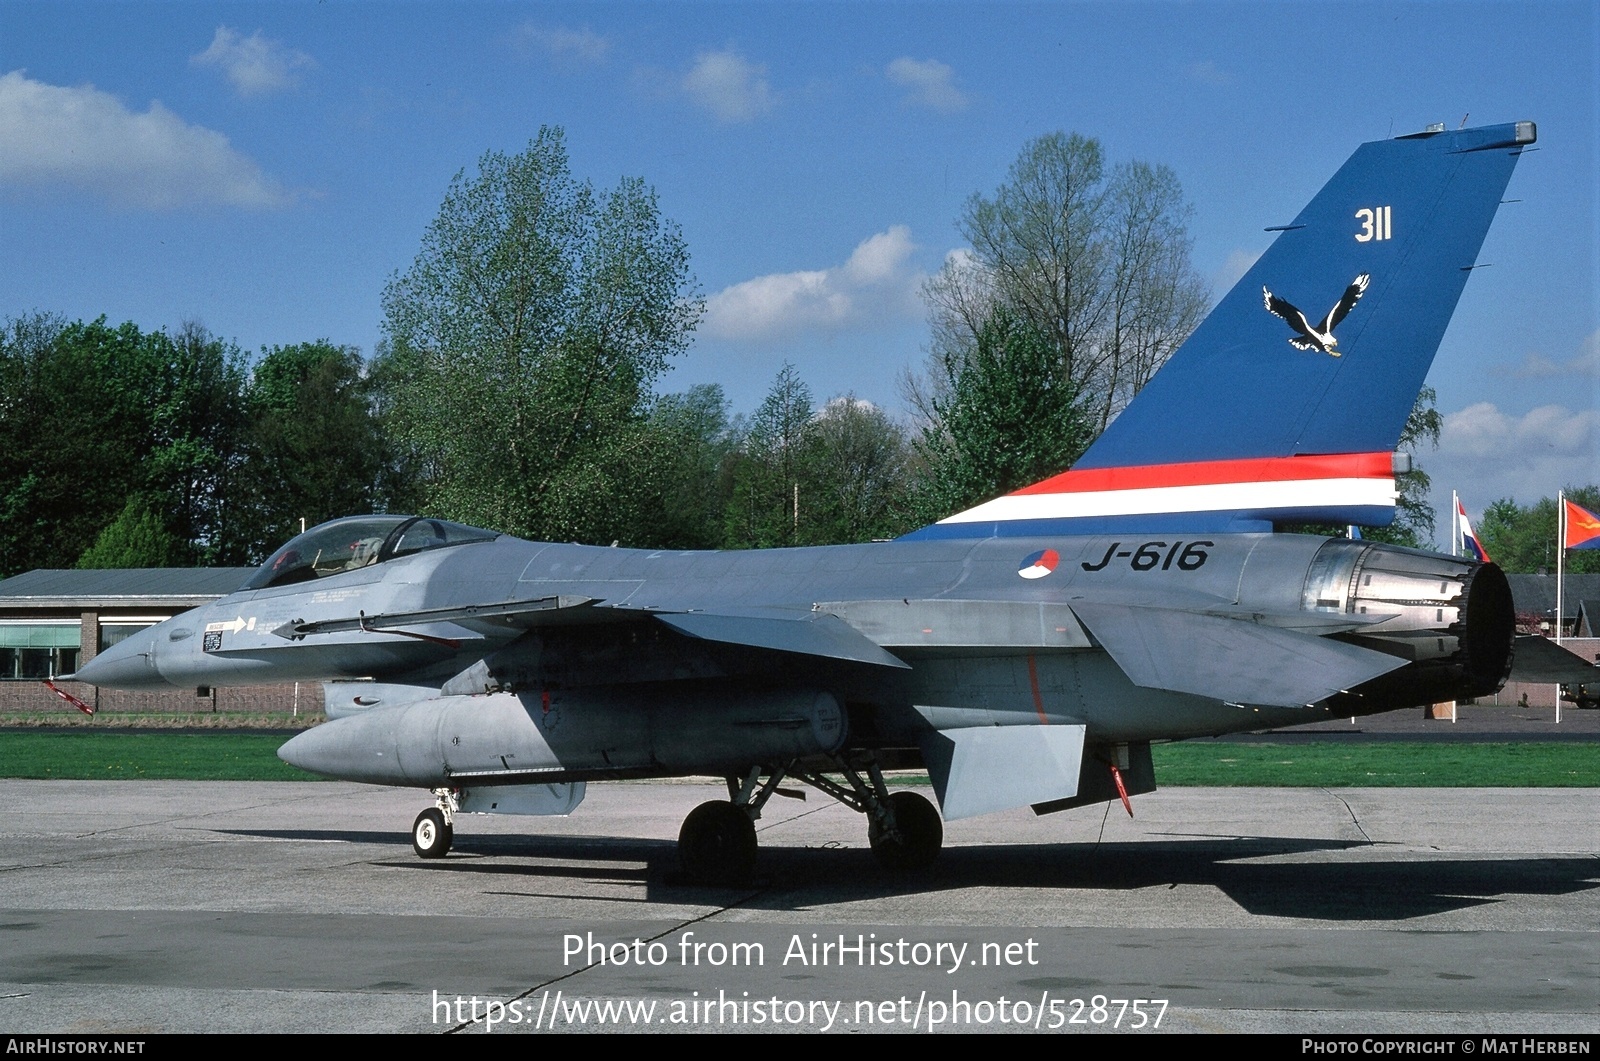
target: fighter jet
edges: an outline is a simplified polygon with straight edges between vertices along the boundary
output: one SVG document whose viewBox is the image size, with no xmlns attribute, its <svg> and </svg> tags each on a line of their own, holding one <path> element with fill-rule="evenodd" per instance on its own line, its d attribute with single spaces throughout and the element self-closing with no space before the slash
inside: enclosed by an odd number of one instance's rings
<svg viewBox="0 0 1600 1061">
<path fill-rule="evenodd" d="M 1511 669 L 1514 622 L 1507 580 L 1494 565 L 1358 540 L 1274 531 L 1277 524 L 1383 525 L 1393 519 L 1398 438 L 1522 149 L 1536 140 L 1532 122 L 1447 132 L 1439 130 L 1362 145 L 1072 469 L 887 543 L 741 552 L 668 552 L 533 542 L 428 517 L 358 516 L 315 527 L 281 547 L 239 592 L 164 622 L 93 657 L 75 677 L 102 686 L 137 689 L 323 680 L 328 721 L 289 740 L 280 757 L 318 775 L 432 791 L 411 833 L 418 856 L 445 857 L 463 813 L 568 814 L 580 804 L 588 781 L 697 775 L 726 779 L 728 798 L 699 805 L 682 824 L 679 861 L 692 877 L 723 882 L 747 877 L 759 857 L 754 826 L 768 801 L 804 783 L 865 815 L 870 846 L 888 867 L 922 867 L 940 851 L 944 821 L 1026 806 L 1045 814 L 1153 792 L 1152 743 L 1357 715 L 1494 692 Z M 1261 290 L 1343 291 L 1356 275 L 1361 291 L 1340 301 L 1340 358 L 1283 358 L 1281 320 L 1263 309 Z M 886 787 L 885 770 L 926 769 L 935 800 Z"/>
</svg>

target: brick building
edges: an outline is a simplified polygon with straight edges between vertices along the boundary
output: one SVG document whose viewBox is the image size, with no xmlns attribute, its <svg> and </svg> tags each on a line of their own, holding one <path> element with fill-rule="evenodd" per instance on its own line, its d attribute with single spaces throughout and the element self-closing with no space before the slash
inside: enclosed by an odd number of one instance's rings
<svg viewBox="0 0 1600 1061">
<path fill-rule="evenodd" d="M 240 588 L 256 568 L 172 568 L 107 570 L 35 570 L 0 581 L 0 712 L 71 710 L 42 684 L 45 679 L 71 673 L 94 655 L 134 633 L 188 609 L 210 602 Z M 107 712 L 283 711 L 316 712 L 322 709 L 321 684 L 308 683 L 197 690 L 148 691 L 102 690 L 75 682 L 61 682 L 59 687 Z"/>
<path fill-rule="evenodd" d="M 1556 576 L 1552 574 L 1507 574 L 1519 623 L 1519 632 L 1555 635 Z M 1561 636 L 1565 638 L 1600 636 L 1594 625 L 1600 616 L 1595 613 L 1600 607 L 1600 574 L 1581 574 L 1569 573 L 1564 576 L 1562 599 Z M 1592 602 L 1586 610 L 1584 602 Z"/>
</svg>

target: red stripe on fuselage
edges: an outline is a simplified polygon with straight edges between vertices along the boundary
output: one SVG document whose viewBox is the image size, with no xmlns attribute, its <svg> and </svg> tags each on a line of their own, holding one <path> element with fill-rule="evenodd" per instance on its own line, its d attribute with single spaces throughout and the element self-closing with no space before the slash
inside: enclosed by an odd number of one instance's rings
<svg viewBox="0 0 1600 1061">
<path fill-rule="evenodd" d="M 1009 496 L 1208 485 L 1233 483 L 1362 478 L 1387 479 L 1392 477 L 1392 454 L 1370 453 L 1262 458 L 1114 468 L 1071 470 L 1015 491 Z"/>
<path fill-rule="evenodd" d="M 1039 686 L 1035 656 L 1031 654 L 1027 656 L 1028 673 L 1033 701 L 1039 718 L 1042 725 L 1048 725 L 1049 721 L 1042 704 L 1042 699 Z"/>
</svg>

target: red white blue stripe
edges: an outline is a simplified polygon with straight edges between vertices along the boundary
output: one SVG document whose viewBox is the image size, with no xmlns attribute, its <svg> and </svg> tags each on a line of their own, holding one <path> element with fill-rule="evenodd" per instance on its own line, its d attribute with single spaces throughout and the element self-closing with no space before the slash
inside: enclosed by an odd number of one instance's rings
<svg viewBox="0 0 1600 1061">
<path fill-rule="evenodd" d="M 1258 458 L 1140 466 L 1071 470 L 952 516 L 931 527 L 948 535 L 968 526 L 995 525 L 989 533 L 1005 534 L 1005 524 L 1027 524 L 1031 533 L 1049 528 L 1070 532 L 1088 530 L 1072 524 L 1114 521 L 1124 526 L 1146 520 L 1166 526 L 1179 516 L 1186 523 L 1224 527 L 1250 521 L 1385 524 L 1391 519 L 1396 497 L 1391 453 L 1370 453 Z"/>
</svg>

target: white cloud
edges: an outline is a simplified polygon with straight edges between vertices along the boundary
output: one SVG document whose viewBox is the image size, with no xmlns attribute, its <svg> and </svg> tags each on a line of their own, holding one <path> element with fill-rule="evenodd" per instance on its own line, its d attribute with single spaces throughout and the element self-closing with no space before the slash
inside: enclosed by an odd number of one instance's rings
<svg viewBox="0 0 1600 1061">
<path fill-rule="evenodd" d="M 530 21 L 518 27 L 513 36 L 513 44 L 523 51 L 535 49 L 542 51 L 556 61 L 595 65 L 605 62 L 611 47 L 611 41 L 586 27 L 580 30 L 540 27 Z"/>
<path fill-rule="evenodd" d="M 1211 276 L 1213 291 L 1218 293 L 1219 298 L 1231 290 L 1256 262 L 1264 251 L 1258 250 L 1253 251 L 1236 249 L 1229 253 L 1223 264 Z"/>
<path fill-rule="evenodd" d="M 1540 406 L 1519 417 L 1508 416 L 1490 402 L 1479 402 L 1444 417 L 1439 449 L 1480 458 L 1500 455 L 1508 448 L 1521 451 L 1536 450 L 1570 454 L 1593 449 L 1600 427 L 1600 411 L 1592 409 L 1574 411 L 1559 405 Z"/>
<path fill-rule="evenodd" d="M 804 330 L 841 330 L 860 327 L 888 317 L 921 312 L 916 295 L 924 276 L 909 263 L 914 247 L 907 226 L 894 226 L 861 242 L 842 265 L 824 269 L 765 275 L 730 286 L 708 298 L 701 335 L 726 340 L 766 340 L 787 338 Z"/>
<path fill-rule="evenodd" d="M 775 99 L 766 78 L 766 66 L 754 64 L 730 51 L 700 53 L 690 71 L 682 80 L 681 87 L 697 104 L 709 110 L 721 121 L 727 123 L 749 122 L 769 110 Z"/>
<path fill-rule="evenodd" d="M 246 38 L 227 26 L 218 26 L 209 48 L 190 57 L 191 64 L 219 68 L 241 96 L 259 96 L 294 88 L 298 83 L 298 71 L 316 66 L 314 60 L 304 53 L 267 38 L 258 30 Z"/>
<path fill-rule="evenodd" d="M 253 208 L 282 206 L 292 198 L 251 159 L 233 149 L 222 133 L 186 123 L 156 101 L 142 114 L 129 111 L 118 99 L 89 85 L 70 89 L 28 79 L 21 70 L 0 77 L 0 182 L 49 188 L 65 183 L 104 195 L 113 201 L 151 209 L 168 209 L 195 204 L 216 204 Z"/>
<path fill-rule="evenodd" d="M 1572 409 L 1555 404 L 1538 407 L 1520 415 L 1506 413 L 1485 400 L 1444 416 L 1437 453 L 1420 452 L 1418 460 L 1433 480 L 1436 510 L 1447 518 L 1449 491 L 1458 490 L 1471 510 L 1478 511 L 1497 498 L 1513 497 L 1526 505 L 1542 497 L 1553 497 L 1564 485 L 1593 483 L 1600 474 L 1600 410 L 1589 408 Z"/>
<path fill-rule="evenodd" d="M 1600 380 L 1600 331 L 1596 331 L 1580 343 L 1577 355 L 1569 360 L 1558 362 L 1539 353 L 1531 351 L 1525 354 L 1522 364 L 1503 372 L 1518 378 L 1553 378 L 1570 377 L 1587 378 Z"/>
<path fill-rule="evenodd" d="M 928 107 L 943 113 L 953 113 L 966 109 L 969 99 L 954 85 L 954 74 L 951 67 L 934 59 L 918 60 L 901 56 L 889 63 L 885 73 L 891 81 L 908 90 L 904 100 L 908 103 Z"/>
</svg>

